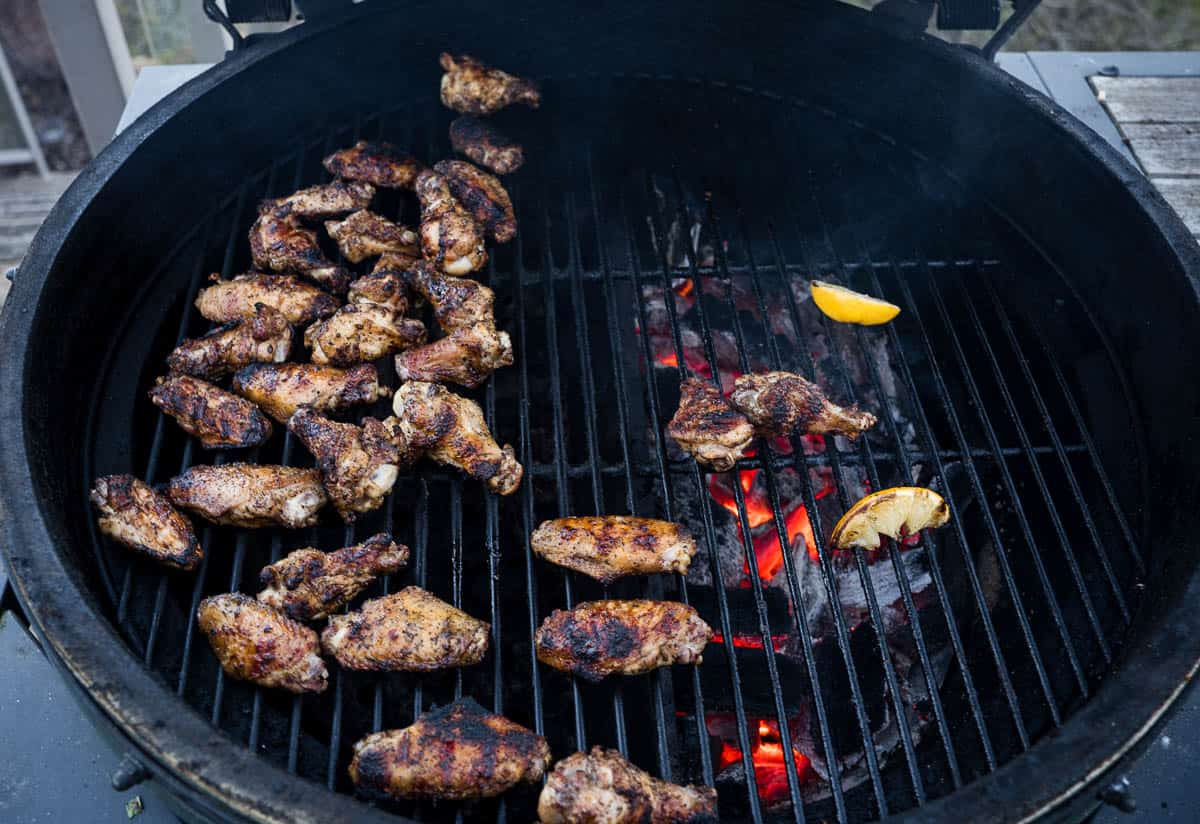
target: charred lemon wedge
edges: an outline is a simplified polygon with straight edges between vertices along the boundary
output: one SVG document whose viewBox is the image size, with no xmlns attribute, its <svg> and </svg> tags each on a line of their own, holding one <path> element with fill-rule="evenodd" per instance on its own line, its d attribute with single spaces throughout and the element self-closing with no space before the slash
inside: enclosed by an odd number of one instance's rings
<svg viewBox="0 0 1200 824">
<path fill-rule="evenodd" d="M 820 311 L 835 321 L 865 325 L 877 325 L 889 322 L 899 314 L 900 307 L 884 300 L 850 290 L 842 286 L 813 279 L 810 284 L 811 293 L 813 301 Z"/>
<path fill-rule="evenodd" d="M 838 549 L 857 547 L 874 550 L 879 548 L 882 535 L 897 539 L 924 529 L 941 527 L 949 521 L 950 516 L 947 504 L 941 496 L 930 489 L 918 487 L 893 487 L 867 495 L 852 506 L 838 522 L 831 535 L 831 544 Z"/>
</svg>

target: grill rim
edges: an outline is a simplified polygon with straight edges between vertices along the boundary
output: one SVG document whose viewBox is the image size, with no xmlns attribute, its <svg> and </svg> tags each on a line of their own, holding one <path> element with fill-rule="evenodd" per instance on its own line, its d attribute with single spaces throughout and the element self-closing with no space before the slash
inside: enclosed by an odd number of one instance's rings
<svg viewBox="0 0 1200 824">
<path fill-rule="evenodd" d="M 82 172 L 48 216 L 21 265 L 0 324 L 0 346 L 5 347 L 0 384 L 0 415 L 11 424 L 0 427 L 1 545 L 17 595 L 56 665 L 91 715 L 105 723 L 185 803 L 218 818 L 244 816 L 259 820 L 403 820 L 283 771 L 222 732 L 217 735 L 208 720 L 182 701 L 147 669 L 128 666 L 133 655 L 90 593 L 82 573 L 56 545 L 34 487 L 33 456 L 27 448 L 33 436 L 25 419 L 31 334 L 44 285 L 68 236 L 82 223 L 93 200 L 146 139 L 177 114 L 250 67 L 299 42 L 388 9 L 366 6 L 317 24 L 306 23 L 248 51 L 237 53 L 158 103 L 117 138 Z M 900 816 L 898 820 L 957 821 L 965 814 L 1018 814 L 1025 818 L 1093 802 L 1083 794 L 1144 743 L 1200 667 L 1200 614 L 1176 607 L 1200 595 L 1200 567 L 1191 569 L 1185 590 L 1142 611 L 1130 632 L 1139 647 L 1126 646 L 1119 669 L 1105 678 L 1093 696 L 1055 735 L 1046 737 L 1005 765 L 952 794 Z M 1000 86 L 1087 155 L 1087 159 L 1118 180 L 1157 229 L 1180 264 L 1194 296 L 1200 283 L 1200 253 L 1183 223 L 1137 169 L 1069 113 L 977 57 L 925 35 L 913 35 L 892 22 L 847 7 L 823 12 L 858 17 L 854 24 L 870 27 L 894 39 L 898 48 L 925 48 L 977 82 Z M 1109 744 L 1097 758 L 1092 728 L 1104 728 Z M 1046 762 L 1084 766 L 1050 772 L 1039 765 Z"/>
</svg>

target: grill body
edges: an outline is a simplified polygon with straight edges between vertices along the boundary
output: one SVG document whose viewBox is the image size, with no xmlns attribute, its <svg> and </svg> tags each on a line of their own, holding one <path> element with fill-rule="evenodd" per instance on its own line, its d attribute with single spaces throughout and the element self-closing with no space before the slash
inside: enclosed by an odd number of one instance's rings
<svg viewBox="0 0 1200 824">
<path fill-rule="evenodd" d="M 95 160 L 51 215 L 21 269 L 3 319 L 3 546 L 23 602 L 85 701 L 201 819 L 395 820 L 319 785 L 345 790 L 343 753 L 360 726 L 398 725 L 420 708 L 464 690 L 529 724 L 546 724 L 559 757 L 577 740 L 628 743 L 641 765 L 704 781 L 722 766 L 700 731 L 703 695 L 743 719 L 788 712 L 807 675 L 727 647 L 728 658 L 611 693 L 583 689 L 530 665 L 527 624 L 584 592 L 527 558 L 520 537 L 537 518 L 599 510 L 677 515 L 682 501 L 705 497 L 690 468 L 659 449 L 677 375 L 654 367 L 644 290 L 669 288 L 677 276 L 719 285 L 698 312 L 667 318 L 666 355 L 720 369 L 719 330 L 729 332 L 737 363 L 814 369 L 805 341 L 755 335 L 742 308 L 722 317 L 720 284 L 741 285 L 764 317 L 777 305 L 796 321 L 785 284 L 824 272 L 897 299 L 906 307 L 899 333 L 884 342 L 910 397 L 904 414 L 916 433 L 911 451 L 901 436 L 815 461 L 861 466 L 873 482 L 901 477 L 911 463 L 963 466 L 964 521 L 982 525 L 939 550 L 949 594 L 923 615 L 925 653 L 958 626 L 957 659 L 978 685 L 932 710 L 930 727 L 822 798 L 805 796 L 808 817 L 866 818 L 911 809 L 924 820 L 1014 819 L 1041 813 L 1065 816 L 1088 804 L 1087 789 L 1130 753 L 1183 688 L 1200 657 L 1196 617 L 1186 608 L 1197 586 L 1190 514 L 1198 498 L 1196 439 L 1195 351 L 1197 254 L 1191 237 L 1141 175 L 1053 105 L 971 56 L 850 10 L 762 6 L 760 12 L 689 5 L 570 12 L 547 5 L 512 14 L 481 6 L 360 9 L 234 56 L 151 111 Z M 141 395 L 176 337 L 201 331 L 186 308 L 203 274 L 242 269 L 253 200 L 317 180 L 320 154 L 359 134 L 409 142 L 432 159 L 447 151 L 434 57 L 441 48 L 463 50 L 548 81 L 546 110 L 513 118 L 537 162 L 513 180 L 523 237 L 489 272 L 518 347 L 518 365 L 480 395 L 501 439 L 516 442 L 537 489 L 502 504 L 443 474 L 426 472 L 399 488 L 386 522 L 418 550 L 417 578 L 504 622 L 494 656 L 478 670 L 413 686 L 338 678 L 330 702 L 299 710 L 217 677 L 186 616 L 197 593 L 251 586 L 257 563 L 306 541 L 208 530 L 211 567 L 200 585 L 129 565 L 96 542 L 84 491 L 95 473 L 152 469 L 157 483 L 202 456 L 149 413 Z M 855 652 L 842 624 L 805 659 L 812 671 L 832 675 L 819 737 L 852 743 L 895 698 L 896 664 L 871 645 Z M 989 634 L 959 573 L 996 523 L 1021 608 L 998 612 Z M 727 638 L 741 619 L 769 636 L 774 603 L 690 587 L 702 610 Z M 1054 515 L 1033 513 L 1044 482 L 1067 511 L 1071 483 L 1050 475 L 1058 460 L 1076 480 L 1083 513 L 1066 517 L 1067 541 L 1054 536 Z M 670 261 L 665 238 L 694 216 L 714 261 Z M 1030 510 L 985 517 L 964 507 L 985 484 Z M 752 792 L 737 815 L 772 816 Z M 1074 540 L 1090 516 L 1101 546 Z M 326 528 L 318 545 L 329 549 L 352 536 Z M 1010 661 L 1011 690 L 995 686 L 999 664 Z M 864 389 L 843 371 L 833 383 L 848 392 Z M 700 344 L 691 348 L 680 330 L 697 324 Z"/>
</svg>

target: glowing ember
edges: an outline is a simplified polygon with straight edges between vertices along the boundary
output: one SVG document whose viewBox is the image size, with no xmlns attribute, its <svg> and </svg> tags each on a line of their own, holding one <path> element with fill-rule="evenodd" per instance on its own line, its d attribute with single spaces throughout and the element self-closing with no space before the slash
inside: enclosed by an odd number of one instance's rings
<svg viewBox="0 0 1200 824">
<path fill-rule="evenodd" d="M 764 644 L 761 635 L 755 634 L 735 634 L 732 639 L 732 643 L 735 648 L 763 650 Z M 772 647 L 776 652 L 781 652 L 787 644 L 789 635 L 770 635 Z M 710 643 L 724 644 L 724 636 L 720 633 L 714 633 Z"/>
<path fill-rule="evenodd" d="M 675 283 L 672 290 L 680 297 L 688 297 L 694 290 L 694 283 L 691 278 L 687 278 Z"/>
<path fill-rule="evenodd" d="M 751 735 L 751 757 L 759 797 L 770 806 L 786 800 L 788 796 L 788 778 L 785 757 L 777 722 L 767 719 L 749 720 Z M 718 760 L 718 769 L 723 770 L 742 761 L 743 751 L 727 738 L 732 719 L 727 717 L 729 713 L 715 713 L 706 717 L 706 726 L 710 734 L 721 736 L 721 748 Z M 809 759 L 793 747 L 793 754 L 798 779 L 802 784 L 812 771 Z"/>
</svg>

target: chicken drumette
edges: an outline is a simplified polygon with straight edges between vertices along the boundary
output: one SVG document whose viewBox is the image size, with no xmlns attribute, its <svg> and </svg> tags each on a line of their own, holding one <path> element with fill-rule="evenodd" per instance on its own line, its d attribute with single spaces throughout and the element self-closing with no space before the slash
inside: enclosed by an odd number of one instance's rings
<svg viewBox="0 0 1200 824">
<path fill-rule="evenodd" d="M 679 408 L 667 427 L 667 434 L 686 452 L 690 454 L 699 462 L 721 472 L 729 471 L 739 459 L 743 458 L 755 435 L 753 427 L 745 415 L 737 411 L 718 389 L 709 382 L 689 377 L 681 385 L 681 396 Z"/>
<path fill-rule="evenodd" d="M 397 372 L 402 380 L 453 383 L 470 389 L 478 386 L 497 369 L 513 365 L 513 354 L 510 336 L 505 332 L 483 324 L 458 330 L 432 343 L 407 350 L 396 356 L 395 363 Z"/>
<path fill-rule="evenodd" d="M 186 375 L 172 375 L 158 378 L 155 387 L 148 393 L 151 400 L 159 409 L 176 420 L 180 427 L 200 441 L 202 446 L 209 449 L 238 448 L 258 445 L 269 439 L 272 433 L 271 421 L 253 403 L 205 381 Z"/>
<path fill-rule="evenodd" d="M 312 526 L 317 523 L 319 511 L 328 501 L 317 470 L 283 466 L 234 463 L 234 464 L 193 466 L 169 482 L 166 492 L 172 503 L 196 513 L 214 523 L 245 527 L 262 527 L 279 525 L 292 528 Z"/>
<path fill-rule="evenodd" d="M 234 375 L 231 386 L 234 392 L 252 401 L 276 421 L 285 424 L 300 407 L 309 407 L 322 412 L 342 411 L 356 405 L 370 404 L 382 397 L 391 396 L 391 390 L 379 383 L 376 367 L 372 364 L 363 364 L 347 369 L 311 364 L 253 364 L 240 370 Z"/>
<path fill-rule="evenodd" d="M 249 233 L 252 258 L 256 267 L 282 273 L 298 273 L 336 294 L 344 293 L 351 277 L 347 269 L 330 261 L 320 247 L 315 230 L 304 227 L 297 216 L 276 208 L 268 201 L 261 210 Z"/>
<path fill-rule="evenodd" d="M 441 81 L 441 99 L 443 104 L 453 110 L 465 114 L 488 115 L 500 110 L 511 104 L 520 103 L 535 109 L 540 106 L 541 96 L 539 86 L 534 82 L 491 67 L 467 55 L 454 55 L 442 53 L 439 60 L 441 67 L 446 71 Z"/>
<path fill-rule="evenodd" d="M 434 165 L 433 170 L 444 177 L 453 196 L 475 219 L 491 239 L 501 243 L 509 242 L 516 235 L 517 227 L 513 206 L 506 190 L 496 177 L 465 161 L 443 160 Z"/>
<path fill-rule="evenodd" d="M 334 216 L 367 208 L 375 194 L 375 189 L 370 183 L 355 181 L 337 180 L 332 182 L 304 188 L 284 198 L 263 201 L 259 209 L 269 208 L 281 216 L 290 215 L 311 219 Z"/>
<path fill-rule="evenodd" d="M 291 351 L 292 331 L 285 316 L 271 307 L 259 304 L 256 308 L 254 317 L 219 327 L 200 338 L 186 340 L 170 353 L 166 361 L 170 371 L 210 380 L 223 377 L 249 364 L 257 362 L 280 363 L 286 360 Z"/>
<path fill-rule="evenodd" d="M 202 559 L 203 553 L 190 522 L 174 508 L 168 500 L 145 483 L 131 475 L 112 475 L 98 478 L 95 482 L 89 496 L 98 516 L 98 527 L 102 533 L 134 551 L 169 567 L 185 570 L 195 569 Z"/>
<path fill-rule="evenodd" d="M 408 276 L 408 282 L 432 306 L 435 318 L 443 332 L 452 333 L 458 330 L 479 326 L 495 328 L 494 304 L 496 295 L 492 289 L 476 280 L 445 275 L 430 263 L 423 261 L 414 266 Z"/>
<path fill-rule="evenodd" d="M 351 147 L 337 151 L 325 158 L 323 164 L 326 170 L 339 177 L 350 180 L 364 181 L 379 187 L 411 189 L 417 175 L 424 167 L 416 158 L 388 143 L 360 140 Z"/>
<path fill-rule="evenodd" d="M 521 145 L 511 140 L 495 127 L 486 121 L 471 115 L 463 115 L 452 122 L 449 128 L 449 133 L 452 147 L 455 151 L 465 155 L 473 161 L 497 174 L 507 174 L 517 171 L 524 163 L 523 149 Z"/>
<path fill-rule="evenodd" d="M 353 522 L 358 514 L 369 512 L 379 507 L 394 484 L 400 468 L 400 454 L 380 421 L 369 417 L 363 419 L 362 426 L 332 421 L 320 413 L 308 408 L 300 408 L 289 421 L 288 429 L 298 437 L 316 458 L 324 486 L 335 507 L 345 522 Z"/>
<path fill-rule="evenodd" d="M 263 687 L 284 689 L 294 693 L 321 692 L 327 687 L 328 671 L 319 654 L 318 637 L 313 630 L 288 618 L 278 611 L 240 593 L 227 593 L 203 599 L 197 613 L 197 625 L 205 634 L 222 668 L 233 678 L 250 681 Z"/>
<path fill-rule="evenodd" d="M 468 210 L 455 199 L 445 178 L 436 172 L 425 170 L 418 175 L 415 186 L 421 209 L 420 244 L 423 256 L 450 275 L 464 275 L 482 268 L 487 260 L 483 230 Z"/>
<path fill-rule="evenodd" d="M 686 527 L 671 522 L 630 516 L 589 516 L 561 518 L 542 522 L 531 535 L 531 547 L 536 554 L 555 564 L 580 572 L 604 583 L 610 583 L 626 575 L 672 572 L 686 574 L 698 546 Z"/>
<path fill-rule="evenodd" d="M 249 272 L 227 280 L 220 280 L 219 275 L 212 275 L 213 285 L 199 291 L 194 305 L 205 319 L 218 323 L 225 323 L 254 317 L 257 304 L 263 304 L 280 312 L 292 325 L 304 325 L 333 314 L 341 303 L 336 298 L 313 285 L 292 276 Z"/>
<path fill-rule="evenodd" d="M 369 303 L 388 307 L 398 315 L 405 315 L 410 308 L 409 292 L 404 273 L 400 271 L 388 269 L 377 269 L 368 274 L 357 279 L 350 284 L 348 299 L 349 303 Z"/>
<path fill-rule="evenodd" d="M 304 332 L 304 344 L 312 350 L 311 358 L 314 364 L 344 366 L 369 361 L 413 347 L 423 345 L 426 340 L 426 329 L 421 321 L 400 316 L 389 306 L 372 303 L 352 303 L 341 308 L 331 317 L 313 324 Z"/>
<path fill-rule="evenodd" d="M 746 374 L 737 378 L 730 400 L 735 408 L 747 417 L 760 435 L 789 435 L 795 432 L 815 434 L 840 434 L 852 439 L 874 426 L 877 420 L 874 415 L 860 410 L 857 406 L 841 407 L 829 401 L 819 386 L 794 373 L 774 371 L 760 374 Z"/>
<path fill-rule="evenodd" d="M 342 255 L 351 262 L 357 263 L 367 258 L 381 255 L 385 253 L 404 254 L 415 256 L 419 254 L 419 238 L 414 230 L 394 223 L 381 216 L 366 210 L 360 210 L 339 221 L 334 220 L 326 221 L 325 226 L 327 232 L 337 243 Z"/>
</svg>

